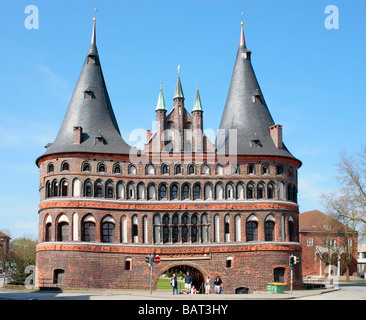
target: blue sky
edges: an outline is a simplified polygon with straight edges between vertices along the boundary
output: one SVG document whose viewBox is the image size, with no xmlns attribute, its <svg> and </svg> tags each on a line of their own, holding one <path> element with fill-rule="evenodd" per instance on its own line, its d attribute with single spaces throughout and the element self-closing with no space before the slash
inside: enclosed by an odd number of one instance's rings
<svg viewBox="0 0 366 320">
<path fill-rule="evenodd" d="M 365 102 L 366 2 L 362 0 L 262 0 L 220 1 L 210 0 L 66 1 L 40 1 L 2 0 L 0 67 L 0 144 L 2 176 L 0 187 L 0 230 L 8 230 L 13 239 L 24 235 L 36 237 L 38 233 L 39 172 L 34 160 L 45 152 L 44 146 L 55 139 L 68 105 L 90 43 L 93 9 L 97 7 L 97 43 L 104 75 L 111 100 L 123 136 L 128 142 L 130 132 L 136 128 L 151 129 L 161 80 L 168 109 L 172 108 L 177 72 L 177 64 L 181 65 L 181 76 L 186 108 L 190 111 L 193 106 L 196 84 L 198 83 L 204 111 L 204 127 L 217 131 L 226 99 L 239 41 L 241 12 L 244 12 L 246 44 L 252 52 L 252 63 L 268 106 L 275 122 L 283 125 L 285 143 L 292 154 L 303 162 L 299 175 L 299 197 L 300 212 L 322 208 L 319 195 L 336 189 L 336 164 L 340 151 L 357 152 L 365 142 Z M 324 12 L 327 5 L 336 5 L 339 10 L 339 30 L 328 30 L 323 23 L 328 15 Z M 39 11 L 39 29 L 26 30 L 24 22 L 28 15 L 24 12 L 26 5 L 36 5 Z"/>
</svg>

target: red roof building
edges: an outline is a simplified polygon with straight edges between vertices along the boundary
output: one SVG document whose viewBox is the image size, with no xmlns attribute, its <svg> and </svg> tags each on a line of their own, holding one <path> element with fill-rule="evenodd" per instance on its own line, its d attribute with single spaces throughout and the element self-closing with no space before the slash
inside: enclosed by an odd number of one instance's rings
<svg viewBox="0 0 366 320">
<path fill-rule="evenodd" d="M 357 239 L 358 235 L 355 231 L 348 228 L 348 235 L 345 234 L 346 227 L 342 224 L 329 216 L 317 210 L 304 212 L 299 215 L 299 230 L 300 242 L 302 246 L 302 268 L 304 277 L 314 275 L 323 276 L 329 272 L 335 276 L 341 276 L 346 274 L 346 267 L 344 261 L 346 255 L 347 247 L 349 247 L 349 251 L 352 256 L 352 260 L 349 272 L 350 275 L 357 273 Z M 329 263 L 330 267 L 326 268 Z"/>
</svg>

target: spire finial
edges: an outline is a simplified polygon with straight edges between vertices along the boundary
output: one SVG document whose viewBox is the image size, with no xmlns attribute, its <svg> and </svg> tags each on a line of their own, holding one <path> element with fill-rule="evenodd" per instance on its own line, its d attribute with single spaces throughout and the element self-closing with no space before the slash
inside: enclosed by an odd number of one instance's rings
<svg viewBox="0 0 366 320">
<path fill-rule="evenodd" d="M 91 40 L 91 44 L 96 44 L 96 19 L 95 15 L 96 17 L 96 12 L 100 12 L 95 8 L 94 9 L 93 25 L 92 37 Z"/>
<path fill-rule="evenodd" d="M 243 24 L 244 26 L 243 17 L 244 15 L 242 11 L 241 16 L 242 14 L 241 29 L 240 42 L 240 46 L 245 46 L 245 42 L 244 33 Z"/>
<path fill-rule="evenodd" d="M 179 76 L 180 74 L 180 63 L 177 67 L 178 73 Z"/>
</svg>

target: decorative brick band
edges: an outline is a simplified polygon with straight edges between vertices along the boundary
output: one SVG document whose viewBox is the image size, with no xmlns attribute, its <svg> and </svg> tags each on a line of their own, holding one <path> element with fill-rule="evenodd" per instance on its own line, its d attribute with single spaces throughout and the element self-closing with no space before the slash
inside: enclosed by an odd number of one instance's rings
<svg viewBox="0 0 366 320">
<path fill-rule="evenodd" d="M 175 211 L 182 210 L 191 210 L 195 211 L 200 210 L 206 211 L 219 210 L 235 211 L 240 210 L 272 210 L 276 209 L 285 210 L 298 211 L 298 206 L 294 204 L 270 202 L 238 203 L 171 203 L 141 203 L 124 203 L 105 201 L 61 200 L 56 201 L 50 201 L 44 202 L 39 205 L 39 210 L 54 208 L 91 208 L 107 210 L 132 210 L 151 211 L 162 210 L 167 211 L 171 210 Z"/>
<path fill-rule="evenodd" d="M 53 243 L 47 244 L 41 243 L 36 246 L 36 252 L 47 251 L 70 251 L 93 252 L 120 253 L 135 254 L 147 254 L 152 253 L 160 255 L 176 255 L 178 251 L 181 254 L 190 254 L 188 255 L 230 252 L 245 252 L 268 251 L 301 251 L 301 245 L 296 243 L 294 244 L 286 244 L 282 243 L 274 244 L 266 244 L 234 245 L 230 246 L 217 244 L 213 245 L 208 245 L 195 247 L 191 246 L 181 247 L 166 247 L 162 248 L 153 246 L 149 247 L 125 246 L 116 246 L 79 244 L 81 243 L 73 244 L 57 244 Z"/>
</svg>

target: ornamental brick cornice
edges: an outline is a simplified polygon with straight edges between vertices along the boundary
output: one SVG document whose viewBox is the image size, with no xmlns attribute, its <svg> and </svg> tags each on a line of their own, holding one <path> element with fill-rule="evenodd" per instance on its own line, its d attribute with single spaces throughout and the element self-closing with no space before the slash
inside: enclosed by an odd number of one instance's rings
<svg viewBox="0 0 366 320">
<path fill-rule="evenodd" d="M 228 211 L 251 210 L 286 210 L 298 212 L 298 205 L 284 202 L 255 202 L 217 203 L 182 203 L 180 202 L 176 203 L 172 202 L 166 203 L 157 202 L 145 203 L 140 203 L 132 202 L 134 203 L 102 201 L 62 200 L 56 201 L 48 201 L 42 202 L 39 206 L 39 210 L 55 208 L 86 208 L 93 209 L 116 210 L 120 210 L 127 211 L 131 210 L 136 211 L 154 211 L 158 210 L 171 211 L 185 210 L 202 211 Z"/>
<path fill-rule="evenodd" d="M 191 257 L 197 255 L 203 255 L 213 253 L 236 252 L 246 252 L 269 251 L 301 251 L 301 245 L 297 243 L 292 244 L 282 243 L 275 244 L 277 243 L 266 244 L 262 243 L 256 244 L 239 245 L 215 244 L 200 246 L 187 246 L 183 245 L 178 247 L 176 246 L 169 247 L 169 246 L 160 247 L 156 246 L 131 246 L 122 244 L 104 245 L 84 244 L 79 242 L 74 244 L 70 243 L 41 243 L 37 245 L 36 250 L 37 253 L 44 251 L 74 251 L 89 252 L 114 253 L 137 254 L 146 254 L 153 253 L 160 256 L 164 260 L 169 260 L 170 256 L 172 260 L 176 259 L 177 254 L 183 258 L 184 256 Z"/>
</svg>

